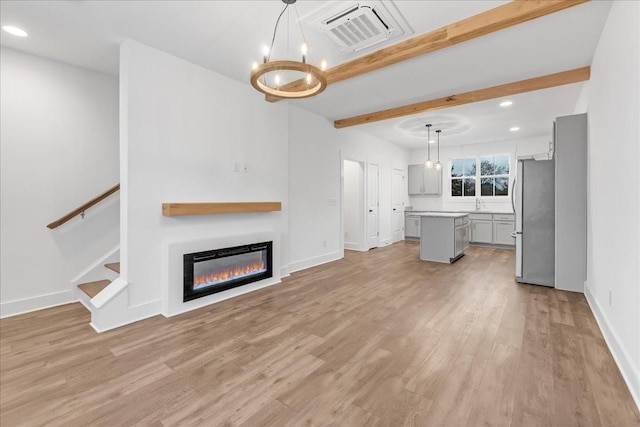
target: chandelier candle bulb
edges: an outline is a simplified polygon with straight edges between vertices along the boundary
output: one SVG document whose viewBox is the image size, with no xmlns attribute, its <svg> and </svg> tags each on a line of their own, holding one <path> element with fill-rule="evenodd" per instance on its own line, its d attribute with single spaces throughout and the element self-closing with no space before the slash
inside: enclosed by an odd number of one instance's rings
<svg viewBox="0 0 640 427">
<path fill-rule="evenodd" d="M 324 73 L 326 71 L 327 67 L 327 62 L 324 60 L 322 60 L 321 63 L 321 69 Z"/>
<path fill-rule="evenodd" d="M 263 54 L 263 63 L 267 63 L 270 51 L 270 49 L 268 45 L 265 45 L 262 50 Z"/>
</svg>

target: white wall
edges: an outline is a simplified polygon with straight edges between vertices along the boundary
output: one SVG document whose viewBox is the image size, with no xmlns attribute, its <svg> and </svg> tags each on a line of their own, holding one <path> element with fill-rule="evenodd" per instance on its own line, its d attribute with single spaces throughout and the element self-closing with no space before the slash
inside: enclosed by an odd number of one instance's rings
<svg viewBox="0 0 640 427">
<path fill-rule="evenodd" d="M 349 160 L 344 160 L 343 169 L 343 187 L 344 185 L 343 195 L 344 217 L 343 215 L 344 231 L 344 243 L 345 249 L 359 249 L 364 243 L 364 192 L 365 188 L 364 181 L 364 166 L 362 163 Z"/>
<path fill-rule="evenodd" d="M 640 201 L 638 190 L 640 186 L 640 100 L 640 3 L 622 1 L 613 3 L 591 66 L 591 78 L 576 107 L 576 113 L 588 111 L 589 131 L 588 154 L 588 220 L 587 277 L 585 293 L 614 356 L 637 402 L 640 406 Z"/>
<path fill-rule="evenodd" d="M 409 201 L 414 211 L 434 210 L 457 211 L 475 210 L 475 199 L 468 201 L 464 201 L 451 197 L 451 183 L 449 177 L 449 162 L 453 159 L 494 154 L 510 154 L 510 186 L 516 171 L 515 165 L 517 157 L 529 156 L 547 152 L 551 138 L 552 123 L 550 126 L 549 136 L 519 139 L 504 141 L 453 146 L 442 146 L 442 139 L 447 137 L 441 137 L 440 160 L 443 165 L 442 173 L 443 183 L 441 196 L 412 196 Z M 480 208 L 485 211 L 506 212 L 512 212 L 511 198 L 507 197 L 489 198 L 480 198 Z M 427 149 L 411 151 L 411 164 L 423 164 L 427 157 Z"/>
<path fill-rule="evenodd" d="M 355 129 L 336 130 L 331 121 L 295 106 L 290 106 L 289 113 L 289 198 L 290 270 L 294 271 L 324 262 L 341 258 L 344 254 L 341 221 L 342 209 L 340 205 L 341 169 L 342 160 L 347 159 L 362 162 L 366 165 L 372 163 L 380 166 L 380 237 L 381 245 L 391 243 L 391 184 L 393 168 L 405 170 L 408 162 L 408 151 Z"/>
<path fill-rule="evenodd" d="M 0 308 L 4 316 L 72 301 L 71 280 L 96 260 L 118 244 L 118 196 L 114 195 L 87 211 L 84 221 L 79 216 L 54 231 L 45 226 L 118 183 L 118 81 L 113 77 L 45 59 L 3 47 L 0 51 L 0 74 L 1 110 L 0 123 L 1 195 L 0 212 L 2 233 L 1 238 Z"/>
<path fill-rule="evenodd" d="M 331 205 L 330 200 L 340 200 L 340 175 L 341 161 L 338 149 L 337 132 L 327 119 L 290 105 L 289 112 L 289 232 L 290 269 L 291 272 L 324 262 L 341 258 L 344 255 L 340 237 L 340 205 Z"/>
<path fill-rule="evenodd" d="M 162 254 L 168 243 L 266 231 L 277 233 L 282 243 L 280 250 L 281 265 L 273 266 L 278 271 L 287 265 L 288 158 L 287 143 L 288 116 L 286 103 L 269 103 L 251 87 L 165 53 L 132 41 L 126 41 L 121 47 L 122 194 L 122 275 L 129 283 L 129 308 L 148 307 L 147 313 L 159 312 L 163 274 Z M 163 202 L 228 202 L 281 201 L 283 212 L 167 217 L 160 214 Z M 248 165 L 248 172 L 233 172 L 234 162 Z M 210 302 L 224 297 L 221 293 L 206 298 Z"/>
<path fill-rule="evenodd" d="M 405 149 L 381 139 L 374 137 L 355 128 L 337 130 L 338 140 L 338 147 L 341 157 L 365 163 L 365 168 L 370 164 L 379 165 L 379 247 L 393 243 L 392 228 L 392 181 L 393 169 L 403 170 L 406 176 L 409 157 L 409 152 Z M 407 183 L 405 179 L 403 194 L 408 194 Z M 409 203 L 408 196 L 404 196 L 405 207 Z M 365 183 L 367 180 L 367 170 L 365 170 Z M 367 189 L 365 184 L 365 193 Z"/>
</svg>

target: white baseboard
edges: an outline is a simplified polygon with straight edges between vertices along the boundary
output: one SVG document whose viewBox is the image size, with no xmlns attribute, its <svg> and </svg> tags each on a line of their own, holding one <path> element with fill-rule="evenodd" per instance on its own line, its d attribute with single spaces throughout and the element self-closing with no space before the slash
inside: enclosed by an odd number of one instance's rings
<svg viewBox="0 0 640 427">
<path fill-rule="evenodd" d="M 126 313 L 126 318 L 123 318 L 116 320 L 112 317 L 101 325 L 98 325 L 99 322 L 93 321 L 93 315 L 90 325 L 96 332 L 101 333 L 137 322 L 160 314 L 161 300 L 157 300 L 132 307 L 129 307 Z"/>
<path fill-rule="evenodd" d="M 610 325 L 611 325 L 605 313 L 592 295 L 585 283 L 585 296 L 592 311 L 609 349 L 635 402 L 637 407 L 640 409 L 640 370 L 638 366 L 635 366 L 628 352 L 615 331 Z"/>
<path fill-rule="evenodd" d="M 299 261 L 289 264 L 289 270 L 291 273 L 309 268 L 323 264 L 341 259 L 345 256 L 342 251 L 337 251 L 331 253 L 316 257 L 314 257 Z"/>
<path fill-rule="evenodd" d="M 58 292 L 19 300 L 5 302 L 0 304 L 0 318 L 3 318 L 31 312 L 74 302 L 73 295 L 71 290 Z"/>
<path fill-rule="evenodd" d="M 357 243 L 344 242 L 344 248 L 350 250 L 354 250 L 358 251 L 361 250 L 360 245 Z"/>
<path fill-rule="evenodd" d="M 354 248 L 349 248 L 345 246 L 345 250 L 361 252 L 368 252 L 369 249 L 362 248 L 358 247 Z"/>
</svg>

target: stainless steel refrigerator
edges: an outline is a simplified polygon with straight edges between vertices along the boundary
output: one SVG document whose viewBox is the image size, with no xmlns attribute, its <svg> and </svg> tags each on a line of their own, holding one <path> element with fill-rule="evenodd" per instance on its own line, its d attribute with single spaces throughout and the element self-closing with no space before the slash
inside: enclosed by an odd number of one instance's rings
<svg viewBox="0 0 640 427">
<path fill-rule="evenodd" d="M 517 177 L 513 184 L 512 199 L 516 222 L 515 231 L 512 235 L 516 240 L 516 278 L 518 282 L 554 287 L 555 283 L 555 173 L 554 160 L 519 159 L 517 165 Z"/>
</svg>

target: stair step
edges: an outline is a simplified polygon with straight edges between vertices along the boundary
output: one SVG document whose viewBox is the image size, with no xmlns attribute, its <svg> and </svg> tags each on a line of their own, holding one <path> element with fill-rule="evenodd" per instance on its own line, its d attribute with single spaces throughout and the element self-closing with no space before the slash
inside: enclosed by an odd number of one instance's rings
<svg viewBox="0 0 640 427">
<path fill-rule="evenodd" d="M 120 262 L 113 262 L 115 263 L 111 263 L 105 264 L 105 267 L 110 269 L 118 273 L 120 273 Z"/>
<path fill-rule="evenodd" d="M 80 290 L 81 290 L 91 298 L 95 297 L 98 293 L 108 286 L 112 282 L 109 280 L 100 280 L 98 281 L 90 282 L 77 285 Z"/>
</svg>

